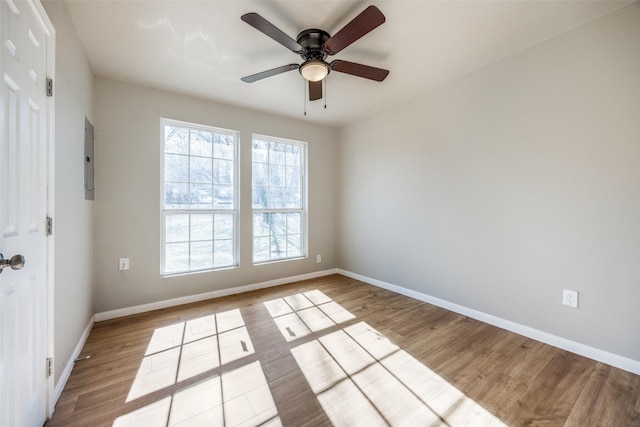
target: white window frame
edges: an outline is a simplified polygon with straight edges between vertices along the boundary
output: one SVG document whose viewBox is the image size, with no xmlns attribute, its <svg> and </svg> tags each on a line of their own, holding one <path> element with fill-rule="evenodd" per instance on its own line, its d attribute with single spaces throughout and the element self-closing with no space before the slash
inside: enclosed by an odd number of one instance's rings
<svg viewBox="0 0 640 427">
<path fill-rule="evenodd" d="M 161 219 L 160 223 L 161 231 L 161 249 L 160 272 L 161 276 L 169 276 L 219 270 L 238 267 L 240 258 L 239 253 L 240 204 L 239 188 L 239 165 L 240 135 L 238 131 L 164 118 L 160 118 L 160 207 Z M 193 130 L 200 130 L 233 136 L 234 141 L 232 181 L 233 193 L 232 201 L 233 209 L 201 209 L 197 208 L 177 209 L 166 209 L 165 204 L 165 131 L 166 126 L 178 127 Z M 178 271 L 166 271 L 166 217 L 175 214 L 233 214 L 233 231 L 232 235 L 233 243 L 233 263 L 225 266 L 205 268 L 191 268 L 191 256 L 189 256 L 189 268 Z M 189 237 L 189 247 L 193 243 Z M 190 177 L 188 184 L 191 184 Z"/>
<path fill-rule="evenodd" d="M 308 145 L 306 142 L 258 134 L 253 134 L 251 144 L 251 156 L 252 178 L 251 187 L 252 207 L 251 212 L 252 234 L 252 263 L 256 265 L 308 258 L 308 208 L 307 204 L 308 196 L 308 184 L 307 180 L 308 172 L 307 168 L 308 162 Z M 285 144 L 290 144 L 300 146 L 302 150 L 300 168 L 301 178 L 301 204 L 300 208 L 254 208 L 253 203 L 253 189 L 254 185 L 253 168 L 253 152 L 255 140 Z M 300 248 L 301 252 L 299 255 L 274 258 L 270 257 L 265 260 L 255 260 L 255 244 L 256 240 L 254 218 L 255 213 L 301 213 L 300 233 L 301 237 Z"/>
</svg>

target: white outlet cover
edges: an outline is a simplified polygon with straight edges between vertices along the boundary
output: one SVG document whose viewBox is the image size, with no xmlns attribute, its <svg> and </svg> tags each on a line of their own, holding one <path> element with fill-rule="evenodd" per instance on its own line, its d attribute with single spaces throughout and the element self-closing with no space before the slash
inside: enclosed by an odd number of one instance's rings
<svg viewBox="0 0 640 427">
<path fill-rule="evenodd" d="M 578 309 L 578 292 L 573 290 L 563 289 L 563 295 L 562 304 L 566 306 Z"/>
</svg>

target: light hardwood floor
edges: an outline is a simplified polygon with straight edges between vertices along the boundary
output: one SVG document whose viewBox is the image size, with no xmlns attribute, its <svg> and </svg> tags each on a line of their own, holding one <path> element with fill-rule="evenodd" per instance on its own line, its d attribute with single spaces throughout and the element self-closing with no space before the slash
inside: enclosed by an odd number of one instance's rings
<svg viewBox="0 0 640 427">
<path fill-rule="evenodd" d="M 346 425 L 438 425 L 461 426 L 492 425 L 525 426 L 640 426 L 640 377 L 629 373 L 410 298 L 338 275 L 96 323 L 57 405 L 54 416 L 45 426 L 125 426 Z"/>
</svg>

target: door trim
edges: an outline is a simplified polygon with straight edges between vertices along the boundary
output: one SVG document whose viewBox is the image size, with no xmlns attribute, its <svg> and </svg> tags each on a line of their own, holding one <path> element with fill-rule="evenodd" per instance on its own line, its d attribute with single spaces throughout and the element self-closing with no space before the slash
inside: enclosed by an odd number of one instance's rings
<svg viewBox="0 0 640 427">
<path fill-rule="evenodd" d="M 46 98 L 46 155 L 47 169 L 46 173 L 47 199 L 47 217 L 54 218 L 55 208 L 55 106 L 55 86 L 53 95 Z M 54 358 L 54 235 L 47 236 L 47 248 L 46 259 L 47 271 L 46 275 L 47 301 L 47 336 L 46 357 Z M 46 55 L 46 68 L 47 78 L 53 79 L 55 85 L 55 48 L 56 44 L 55 29 L 40 0 L 28 0 L 28 4 L 32 7 L 44 30 L 47 38 Z M 47 419 L 51 419 L 55 406 L 55 397 L 54 390 L 56 373 L 54 368 L 51 376 L 47 377 L 45 404 L 45 415 Z M 43 370 L 47 361 L 43 360 Z"/>
</svg>

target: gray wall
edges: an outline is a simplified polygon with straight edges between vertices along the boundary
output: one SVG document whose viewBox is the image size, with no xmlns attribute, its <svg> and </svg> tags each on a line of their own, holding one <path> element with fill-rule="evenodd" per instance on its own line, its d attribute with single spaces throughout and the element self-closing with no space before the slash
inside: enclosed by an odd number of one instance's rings
<svg viewBox="0 0 640 427">
<path fill-rule="evenodd" d="M 67 10 L 65 3 L 57 1 L 44 1 L 43 5 L 56 30 L 56 76 L 54 85 L 55 107 L 55 203 L 54 226 L 55 247 L 54 278 L 54 344 L 55 382 L 57 383 L 85 328 L 94 314 L 93 299 L 93 203 L 84 200 L 84 125 L 85 115 L 92 121 L 92 71 Z"/>
<path fill-rule="evenodd" d="M 95 77 L 94 83 L 96 148 L 95 205 L 96 261 L 95 277 L 96 313 L 169 299 L 319 271 L 336 267 L 335 247 L 337 130 L 228 106 L 99 77 Z M 240 131 L 240 268 L 160 278 L 161 217 L 160 212 L 160 127 L 159 119 L 163 117 Z M 309 230 L 309 258 L 254 266 L 251 261 L 252 234 L 251 203 L 251 140 L 252 132 L 308 142 Z M 118 268 L 118 257 L 130 257 L 130 270 L 121 272 Z M 316 264 L 316 254 L 322 254 L 322 264 Z"/>
<path fill-rule="evenodd" d="M 510 56 L 341 130 L 338 224 L 339 268 L 420 292 L 636 360 L 640 357 L 640 6 L 639 2 Z M 562 288 L 580 291 L 579 310 L 561 306 Z"/>
</svg>

